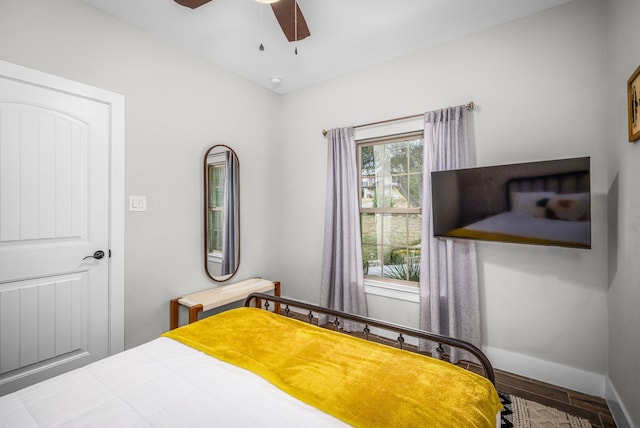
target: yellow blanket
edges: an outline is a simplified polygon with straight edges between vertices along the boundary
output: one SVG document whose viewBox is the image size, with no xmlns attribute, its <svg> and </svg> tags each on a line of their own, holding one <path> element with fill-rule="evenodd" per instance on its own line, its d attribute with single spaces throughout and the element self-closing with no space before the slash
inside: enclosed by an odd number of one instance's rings
<svg viewBox="0 0 640 428">
<path fill-rule="evenodd" d="M 445 362 L 334 332 L 255 308 L 239 308 L 219 314 L 169 332 L 164 335 L 224 361 L 257 373 L 287 393 L 354 426 L 361 427 L 474 427 L 495 427 L 497 411 L 502 407 L 495 389 L 489 381 L 478 375 Z"/>
</svg>

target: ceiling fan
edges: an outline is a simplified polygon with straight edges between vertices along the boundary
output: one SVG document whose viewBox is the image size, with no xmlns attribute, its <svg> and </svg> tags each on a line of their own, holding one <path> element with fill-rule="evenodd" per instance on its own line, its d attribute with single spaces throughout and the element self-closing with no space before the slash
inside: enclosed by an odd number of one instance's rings
<svg viewBox="0 0 640 428">
<path fill-rule="evenodd" d="M 261 3 L 270 3 L 271 7 L 278 22 L 289 42 L 299 41 L 311 35 L 305 19 L 297 3 L 297 0 L 255 0 Z M 211 1 L 212 0 L 174 0 L 177 4 L 195 9 Z"/>
</svg>

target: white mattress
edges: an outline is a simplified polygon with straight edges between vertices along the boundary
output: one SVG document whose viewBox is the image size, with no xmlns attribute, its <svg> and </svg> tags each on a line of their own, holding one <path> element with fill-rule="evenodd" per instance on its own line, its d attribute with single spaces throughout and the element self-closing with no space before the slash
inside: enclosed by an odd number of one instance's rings
<svg viewBox="0 0 640 428">
<path fill-rule="evenodd" d="M 253 373 L 218 360 L 168 338 L 158 338 L 148 343 L 0 398 L 0 427 L 119 427 L 276 427 L 297 426 L 320 427 L 346 426 L 343 422 L 288 395 Z"/>
</svg>

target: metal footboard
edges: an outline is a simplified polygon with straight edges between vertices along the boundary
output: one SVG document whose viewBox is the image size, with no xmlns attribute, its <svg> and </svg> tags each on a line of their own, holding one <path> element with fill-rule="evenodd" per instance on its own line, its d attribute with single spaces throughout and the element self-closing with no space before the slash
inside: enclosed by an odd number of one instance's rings
<svg viewBox="0 0 640 428">
<path fill-rule="evenodd" d="M 472 344 L 465 341 L 450 337 L 440 335 L 391 323 L 327 308 L 281 297 L 274 296 L 262 293 L 251 293 L 245 300 L 244 307 L 254 306 L 259 302 L 264 301 L 264 308 L 268 310 L 270 306 L 269 302 L 279 305 L 285 316 L 290 316 L 291 307 L 309 311 L 306 316 L 309 322 L 313 324 L 314 314 L 326 315 L 333 318 L 332 324 L 337 331 L 342 320 L 349 320 L 364 325 L 363 332 L 367 340 L 370 334 L 370 327 L 378 328 L 393 332 L 398 335 L 396 342 L 401 349 L 405 342 L 405 336 L 426 340 L 438 344 L 436 349 L 439 359 L 443 359 L 444 354 L 443 345 L 447 345 L 467 351 L 475 357 L 481 365 L 486 378 L 495 386 L 495 376 L 493 368 L 487 356 L 478 348 Z"/>
</svg>

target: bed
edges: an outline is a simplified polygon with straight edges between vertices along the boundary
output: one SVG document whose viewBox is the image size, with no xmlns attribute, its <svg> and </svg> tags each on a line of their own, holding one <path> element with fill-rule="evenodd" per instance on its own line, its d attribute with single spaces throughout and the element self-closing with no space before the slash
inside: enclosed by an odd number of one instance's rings
<svg viewBox="0 0 640 428">
<path fill-rule="evenodd" d="M 494 375 L 490 362 L 480 350 L 465 342 L 278 297 L 255 293 L 248 297 L 244 307 L 230 310 L 168 332 L 153 341 L 0 398 L 0 427 L 86 426 L 141 427 L 205 427 L 357 426 L 370 427 L 495 427 L 501 405 L 494 386 Z M 396 346 L 405 347 L 405 337 L 412 336 L 436 342 L 440 353 L 449 346 L 458 346 L 476 356 L 482 368 L 483 376 L 444 361 L 366 340 L 373 326 L 398 333 Z M 312 321 L 322 313 L 331 318 L 330 324 L 336 331 L 345 319 L 360 323 L 364 339 L 313 325 Z M 282 305 L 284 316 L 268 311 L 270 302 Z M 301 310 L 308 311 L 306 322 L 290 317 Z M 251 307 L 257 298 L 263 301 L 265 308 Z"/>
<path fill-rule="evenodd" d="M 506 210 L 447 232 L 447 236 L 496 241 L 565 246 L 580 248 L 590 248 L 590 208 L 589 171 L 576 171 L 572 172 L 530 177 L 515 178 L 508 181 L 505 190 Z"/>
</svg>

